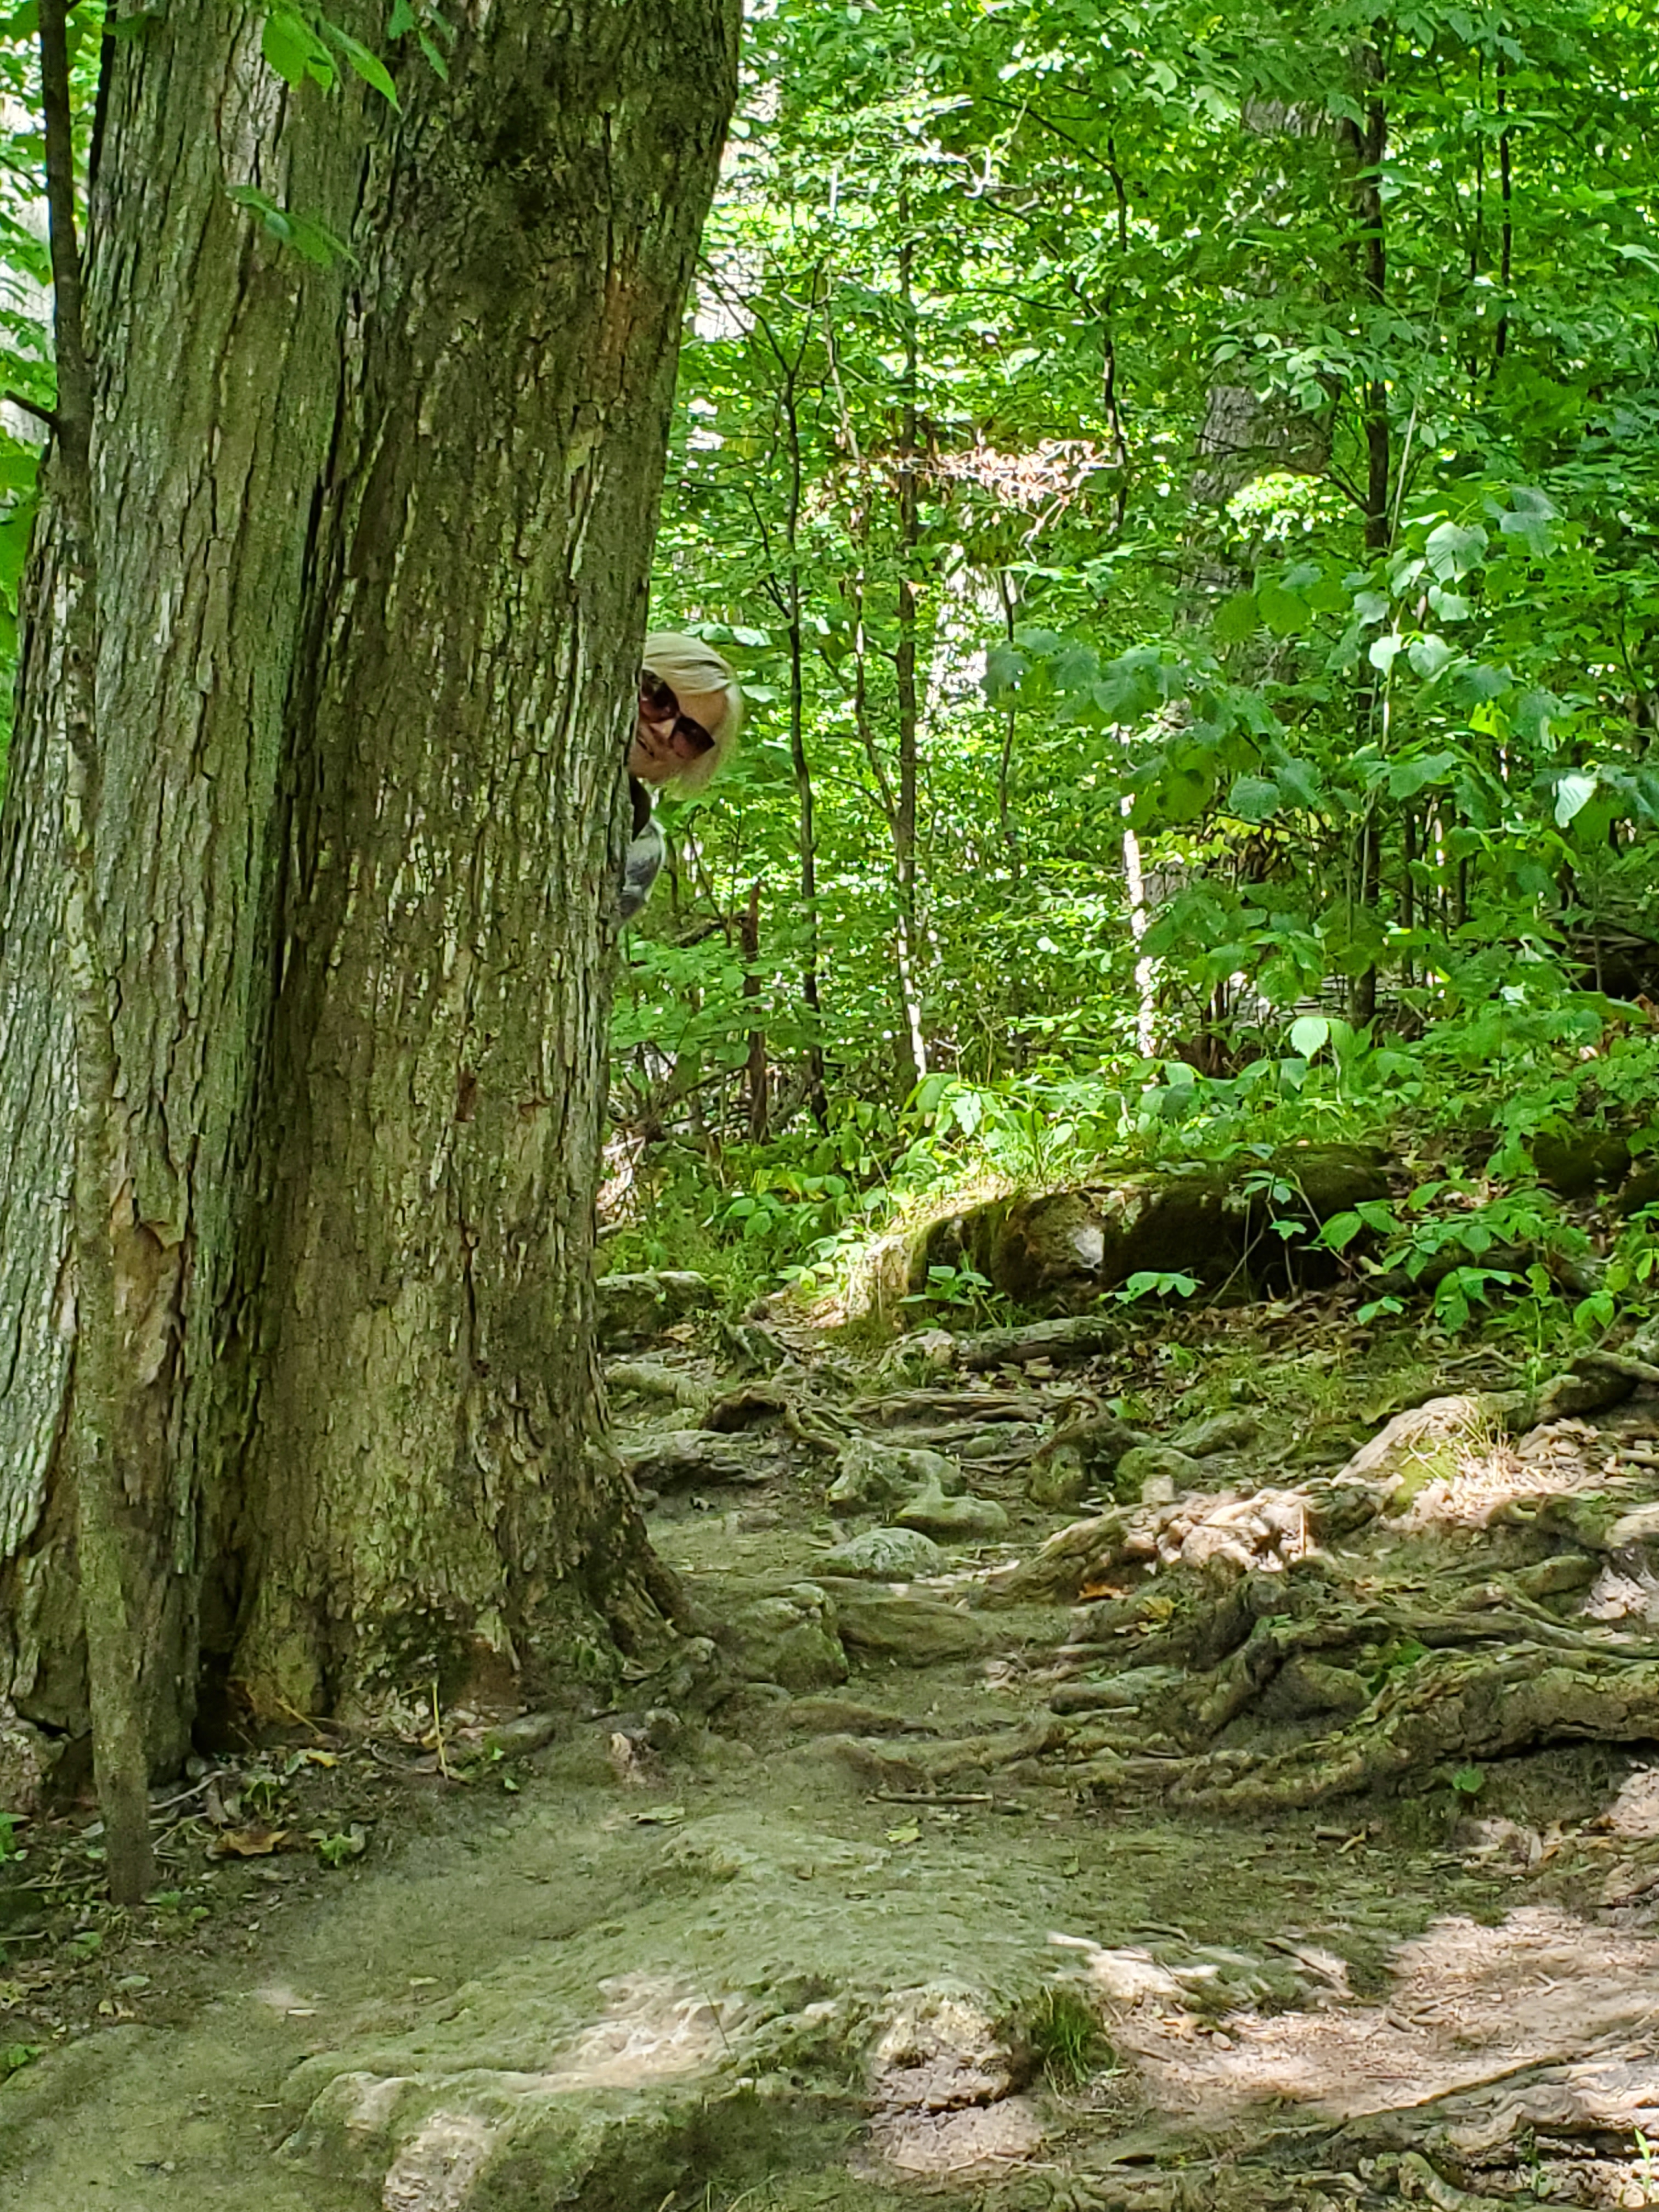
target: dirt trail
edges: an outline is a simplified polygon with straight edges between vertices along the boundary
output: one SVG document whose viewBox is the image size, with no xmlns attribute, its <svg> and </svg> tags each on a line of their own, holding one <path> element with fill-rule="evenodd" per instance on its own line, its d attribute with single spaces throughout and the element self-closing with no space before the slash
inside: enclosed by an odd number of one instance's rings
<svg viewBox="0 0 1659 2212">
<path fill-rule="evenodd" d="M 1069 1437 L 1097 1453 L 1109 1414 L 1086 1373 L 866 1383 L 797 1361 L 737 1389 L 687 1347 L 613 1384 L 660 1549 L 684 1574 L 712 1634 L 517 1768 L 518 1793 L 300 1889 L 299 1862 L 276 1858 L 246 1880 L 274 1902 L 167 2026 L 167 1950 L 151 1948 L 130 2021 L 46 2053 L 0 2090 L 0 2200 L 36 2212 L 118 2202 L 143 2212 L 716 2211 L 721 2206 L 876 2212 L 939 2188 L 985 2208 L 1477 2205 L 1516 2199 L 1589 2206 L 1659 2203 L 1644 2145 L 1659 2129 L 1659 1780 L 1634 1749 L 1562 1742 L 1243 1820 L 1171 1806 L 1147 1774 L 1241 1771 L 1340 1739 L 1407 1679 L 1436 1680 L 1383 1615 L 1501 1574 L 1545 1649 L 1625 1668 L 1659 1585 L 1631 1540 L 1590 1555 L 1583 1504 L 1501 1521 L 1504 1500 L 1604 1500 L 1603 1534 L 1659 1492 L 1640 1401 L 1527 1453 L 1478 1421 L 1380 1518 L 1322 1547 L 1262 1501 L 1329 1483 L 1334 1457 L 1316 1408 L 1291 1432 L 1270 1401 L 1253 1461 L 1237 1420 L 1195 1487 L 1145 1462 L 1141 1492 L 1049 1504 Z M 1284 1589 L 1318 1558 L 1328 1604 L 1371 1625 L 1342 1656 L 1370 1705 L 1313 1669 L 1264 1602 L 1231 1648 L 1214 1622 L 1230 1592 Z M 1218 1729 L 1215 1684 L 1248 1647 L 1254 1672 Z M 1143 1395 L 1126 1409 L 1174 1435 L 1170 1404 Z M 1593 1564 L 1517 1585 L 1545 1555 Z"/>
</svg>

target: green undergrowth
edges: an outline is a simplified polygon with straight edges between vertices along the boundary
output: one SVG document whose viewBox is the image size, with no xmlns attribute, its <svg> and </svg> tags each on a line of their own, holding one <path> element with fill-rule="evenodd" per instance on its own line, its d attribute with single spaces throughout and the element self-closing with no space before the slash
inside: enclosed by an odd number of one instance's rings
<svg viewBox="0 0 1659 2212">
<path fill-rule="evenodd" d="M 1253 1183 L 1288 1226 L 1298 1206 L 1293 1159 L 1299 1146 L 1334 1144 L 1376 1147 L 1395 1190 L 1326 1223 L 1322 1241 L 1343 1259 L 1363 1320 L 1431 1307 L 1437 1326 L 1453 1332 L 1485 1322 L 1538 1348 L 1565 1332 L 1594 1338 L 1648 1303 L 1659 1257 L 1659 1036 L 1599 997 L 1565 992 L 1534 1005 L 1499 996 L 1411 1040 L 1356 1032 L 1333 1017 L 1303 1015 L 1287 1025 L 1278 1053 L 1265 1053 L 1228 1078 L 1202 1075 L 1181 1061 L 1109 1057 L 1089 1068 L 1048 1063 L 991 1086 L 933 1073 L 897 1113 L 861 1099 L 832 1100 L 823 1128 L 806 1117 L 765 1142 L 667 1146 L 643 1167 L 603 1249 L 608 1268 L 695 1267 L 719 1281 L 733 1311 L 786 1287 L 820 1309 L 843 1297 L 877 1245 L 979 1200 L 1018 1188 L 1056 1188 L 1115 1172 L 1227 1166 Z M 938 1267 L 902 1302 L 897 1319 L 990 1325 L 1020 1317 L 971 1267 Z M 1194 1286 L 1177 1273 L 1135 1280 L 1113 1295 L 1177 1304 Z"/>
<path fill-rule="evenodd" d="M 1115 2055 L 1103 2032 L 1097 2013 L 1081 1990 L 1060 1982 L 1044 1990 L 1034 2003 L 1024 2026 L 1025 2036 L 1034 2064 L 1053 2087 L 1062 2092 L 1076 2089 L 1113 2064 Z"/>
</svg>

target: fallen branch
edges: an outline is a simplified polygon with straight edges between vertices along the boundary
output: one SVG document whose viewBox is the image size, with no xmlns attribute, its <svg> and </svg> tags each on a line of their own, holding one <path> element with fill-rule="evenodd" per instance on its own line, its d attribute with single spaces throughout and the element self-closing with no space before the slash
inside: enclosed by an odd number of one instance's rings
<svg viewBox="0 0 1659 2212">
<path fill-rule="evenodd" d="M 1115 1349 L 1123 1342 L 1123 1323 L 1115 1318 L 1082 1316 L 1031 1324 L 1020 1328 L 985 1331 L 957 1340 L 955 1363 L 963 1370 L 976 1371 L 1006 1364 L 1018 1365 L 1043 1358 L 1061 1361 L 1085 1358 Z"/>
</svg>

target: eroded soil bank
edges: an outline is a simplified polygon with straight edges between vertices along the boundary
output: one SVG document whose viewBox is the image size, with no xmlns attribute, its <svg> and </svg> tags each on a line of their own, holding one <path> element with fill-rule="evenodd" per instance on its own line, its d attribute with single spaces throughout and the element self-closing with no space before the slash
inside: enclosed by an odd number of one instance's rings
<svg viewBox="0 0 1659 2212">
<path fill-rule="evenodd" d="M 378 1749 L 444 1816 L 350 1822 L 352 1746 L 226 1769 L 167 1817 L 176 1890 L 151 1916 L 88 1926 L 102 1949 L 76 1982 L 39 1840 L 0 1977 L 0 2041 L 42 2049 L 0 2092 L 4 2201 L 42 2212 L 115 2202 L 148 2212 L 503 2212 L 898 2207 L 922 2194 L 992 2208 L 1659 2203 L 1646 2143 L 1659 2130 L 1659 1773 L 1647 1767 L 1659 1674 L 1659 1415 L 1638 1345 L 1614 1368 L 1551 1379 L 1477 1359 L 1432 1375 L 1410 1342 L 1347 1336 L 1332 1310 L 1289 1302 L 1079 1346 L 1016 1349 L 987 1369 L 930 1332 L 877 1372 L 805 1338 L 681 1322 L 612 1369 L 618 1435 L 707 1628 L 588 1716 L 494 1740 L 453 1715 L 447 1745 Z M 301 1790 L 332 1790 L 345 1809 L 317 1824 Z M 210 1911 L 198 1941 L 177 1940 L 179 1917 Z"/>
</svg>

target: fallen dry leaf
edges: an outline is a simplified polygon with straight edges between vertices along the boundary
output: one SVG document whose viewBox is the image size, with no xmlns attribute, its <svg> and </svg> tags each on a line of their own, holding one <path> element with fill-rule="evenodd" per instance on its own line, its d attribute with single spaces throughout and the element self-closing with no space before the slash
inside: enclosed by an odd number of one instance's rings
<svg viewBox="0 0 1659 2212">
<path fill-rule="evenodd" d="M 288 1829 L 272 1828 L 262 1824 L 251 1824 L 241 1828 L 227 1828 L 212 1838 L 206 1847 L 209 1857 L 235 1856 L 244 1858 L 269 1856 L 281 1849 L 289 1839 L 290 1832 Z"/>
</svg>

